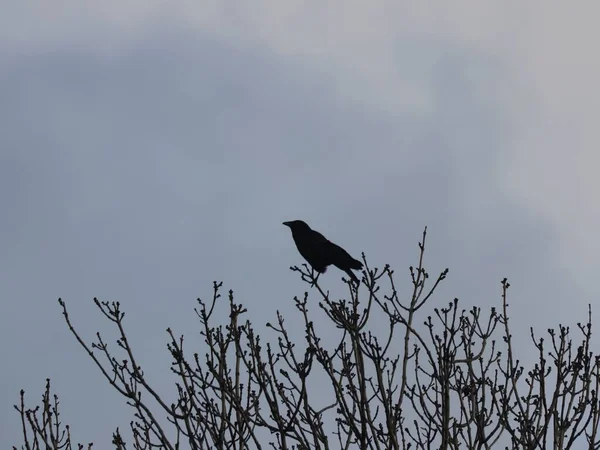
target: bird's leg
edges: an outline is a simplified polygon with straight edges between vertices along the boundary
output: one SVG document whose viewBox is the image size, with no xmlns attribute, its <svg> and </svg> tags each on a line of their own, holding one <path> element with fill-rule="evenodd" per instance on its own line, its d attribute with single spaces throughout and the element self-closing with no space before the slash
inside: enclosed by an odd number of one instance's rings
<svg viewBox="0 0 600 450">
<path fill-rule="evenodd" d="M 317 276 L 314 275 L 316 271 L 311 267 L 306 264 L 302 264 L 306 271 L 304 271 L 296 266 L 290 268 L 291 270 L 300 272 L 302 280 L 309 283 L 313 288 L 317 283 L 320 274 L 317 270 Z"/>
<path fill-rule="evenodd" d="M 320 276 L 320 272 L 316 272 L 317 274 L 316 278 L 314 275 L 315 271 L 315 270 L 311 268 L 311 287 L 313 287 L 317 284 L 319 276 Z"/>
</svg>

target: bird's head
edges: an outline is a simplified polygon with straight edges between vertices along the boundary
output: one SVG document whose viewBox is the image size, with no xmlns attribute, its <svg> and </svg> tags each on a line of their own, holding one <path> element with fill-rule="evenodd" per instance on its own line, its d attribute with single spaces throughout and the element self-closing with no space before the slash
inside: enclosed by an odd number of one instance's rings
<svg viewBox="0 0 600 450">
<path fill-rule="evenodd" d="M 304 221 L 300 220 L 293 220 L 295 221 L 291 221 L 283 222 L 283 225 L 285 225 L 289 227 L 292 231 L 292 232 L 297 231 L 310 230 L 310 228 Z"/>
</svg>

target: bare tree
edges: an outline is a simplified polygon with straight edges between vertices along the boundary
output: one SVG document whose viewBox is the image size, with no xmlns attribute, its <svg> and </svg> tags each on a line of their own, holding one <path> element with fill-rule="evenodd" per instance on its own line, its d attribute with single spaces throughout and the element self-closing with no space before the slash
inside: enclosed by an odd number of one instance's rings
<svg viewBox="0 0 600 450">
<path fill-rule="evenodd" d="M 245 316 L 246 309 L 235 301 L 231 290 L 226 300 L 221 297 L 222 283 L 214 283 L 211 301 L 198 300 L 196 311 L 205 346 L 203 351 L 190 354 L 184 350 L 184 339 L 168 329 L 171 370 L 176 377 L 174 400 L 167 400 L 148 380 L 127 337 L 120 303 L 94 300 L 97 308 L 116 329 L 118 348 L 111 348 L 98 332 L 95 342 L 85 342 L 73 324 L 64 301 L 58 299 L 68 328 L 107 380 L 125 399 L 134 412 L 127 443 L 118 428 L 113 435 L 114 449 L 294 449 L 488 449 L 496 446 L 514 449 L 568 449 L 574 446 L 600 449 L 598 398 L 600 359 L 591 352 L 591 308 L 586 324 L 577 324 L 577 337 L 565 326 L 549 330 L 547 339 L 530 335 L 539 356 L 528 371 L 515 355 L 508 314 L 508 280 L 503 279 L 500 308 L 461 310 L 456 299 L 443 308 L 426 309 L 439 284 L 447 277 L 447 269 L 431 280 L 424 264 L 426 229 L 419 244 L 418 264 L 410 268 L 411 292 L 405 296 L 398 293 L 392 268 L 370 269 L 363 253 L 365 269 L 361 289 L 348 281 L 348 299 L 334 300 L 323 290 L 308 267 L 291 267 L 319 293 L 318 309 L 307 294 L 293 299 L 304 328 L 304 339 L 292 339 L 280 312 L 267 327 L 277 338 L 266 344 Z M 49 380 L 39 408 L 26 409 L 23 390 L 18 407 L 23 429 L 23 449 L 84 449 L 71 443 L 69 428 L 60 421 L 57 396 L 51 396 Z M 326 340 L 313 322 L 320 309 L 330 324 Z M 217 308 L 228 308 L 229 321 L 223 325 L 214 322 Z"/>
</svg>

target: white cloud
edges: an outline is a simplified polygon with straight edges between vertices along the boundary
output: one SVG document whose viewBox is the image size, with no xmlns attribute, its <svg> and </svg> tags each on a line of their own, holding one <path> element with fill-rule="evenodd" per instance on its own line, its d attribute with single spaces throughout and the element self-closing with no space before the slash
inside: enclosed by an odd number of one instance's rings
<svg viewBox="0 0 600 450">
<path fill-rule="evenodd" d="M 577 287 L 591 295 L 596 277 L 589 278 L 598 253 L 597 162 L 600 58 L 596 50 L 598 5 L 586 10 L 545 4 L 539 10 L 516 1 L 497 3 L 467 1 L 433 4 L 390 1 L 224 2 L 214 0 L 171 3 L 155 0 L 86 2 L 59 0 L 33 8 L 25 2 L 5 2 L 0 20 L 0 52 L 7 58 L 53 52 L 57 46 L 121 57 L 145 39 L 143 58 L 93 68 L 74 81 L 93 79 L 94 83 L 72 87 L 60 77 L 91 59 L 59 59 L 41 69 L 33 87 L 25 80 L 16 94 L 36 97 L 29 104 L 20 97 L 13 102 L 23 105 L 21 125 L 47 107 L 50 117 L 56 103 L 73 101 L 63 129 L 53 124 L 50 134 L 75 153 L 84 146 L 68 134 L 74 123 L 83 140 L 93 140 L 100 156 L 102 144 L 118 151 L 122 136 L 132 136 L 130 148 L 143 153 L 155 141 L 193 150 L 203 138 L 208 149 L 228 148 L 232 163 L 213 173 L 224 203 L 236 205 L 228 218 L 258 229 L 265 216 L 281 230 L 277 217 L 296 218 L 291 209 L 319 219 L 323 232 L 361 220 L 361 247 L 379 259 L 408 258 L 407 253 L 381 243 L 381 236 L 420 229 L 422 221 L 431 225 L 435 266 L 447 264 L 466 281 L 453 296 L 479 285 L 491 303 L 498 301 L 487 281 L 506 269 L 516 273 L 519 261 L 541 272 L 552 265 L 552 258 L 562 262 L 575 278 L 584 275 Z M 197 103 L 186 104 L 205 67 L 188 63 L 197 50 L 190 46 L 181 60 L 165 58 L 181 46 L 181 34 L 156 52 L 162 64 L 181 65 L 185 80 L 162 73 L 140 90 L 137 81 L 157 66 L 152 48 L 180 30 L 190 29 L 189 39 L 208 38 L 278 56 L 277 63 L 310 73 L 311 84 L 319 73 L 336 92 L 338 98 L 324 101 L 310 89 L 289 94 L 293 102 L 278 101 L 302 83 L 264 82 L 272 66 L 246 77 L 243 64 L 207 68 L 216 77 L 237 78 L 230 84 L 255 92 L 241 110 L 198 132 Z M 160 165 L 161 183 L 148 192 L 165 194 L 170 181 L 188 180 L 172 191 L 189 189 L 194 194 L 164 218 L 199 212 L 198 225 L 205 222 L 199 198 L 215 203 L 222 201 L 201 171 L 190 165 L 185 173 L 165 161 Z M 176 227 L 167 221 L 189 258 L 185 278 L 197 288 L 196 264 L 207 256 L 195 254 L 213 228 L 201 234 L 192 220 Z M 92 171 L 83 186 L 99 187 L 94 177 L 124 191 L 119 217 L 136 230 L 137 223 L 122 212 L 140 190 L 128 187 L 125 170 L 120 185 L 107 176 L 114 158 L 105 157 L 106 168 Z M 526 267 L 519 283 L 538 297 L 518 306 L 529 323 L 545 299 Z M 248 262 L 256 260 L 255 249 L 267 249 L 265 260 L 277 268 L 281 263 L 270 256 L 272 233 L 265 231 L 249 242 Z M 299 168 L 302 158 L 276 159 L 286 152 L 300 152 L 307 143 L 318 162 L 309 169 Z M 548 242 L 549 250 L 541 255 L 540 241 L 554 238 L 541 221 L 529 219 L 522 209 L 543 217 L 560 232 L 560 242 Z M 523 206 L 517 218 L 502 215 L 511 210 L 497 188 L 501 187 Z M 207 118 L 227 100 L 216 96 L 214 102 L 200 102 Z M 326 189 L 326 174 L 338 169 L 343 176 L 335 189 Z M 148 97 L 156 89 L 165 109 L 149 115 L 155 106 Z M 126 288 L 97 278 L 119 295 L 128 296 Z M 231 248 L 222 265 L 240 259 L 239 248 Z M 27 147 L 27 133 L 18 133 L 22 151 L 41 146 Z M 19 273 L 30 283 L 31 268 L 24 263 Z M 207 78 L 205 89 L 228 90 Z M 325 151 L 344 162 L 329 166 Z M 548 279 L 550 285 L 569 286 L 569 280 Z M 226 233 L 220 216 L 214 219 L 215 228 Z M 336 100 L 360 106 L 337 109 Z M 153 249 L 140 238 L 140 248 L 151 255 Z M 254 112 L 262 121 L 258 125 L 246 119 Z M 435 253 L 442 254 L 445 246 L 449 260 L 436 260 Z M 269 99 L 273 104 L 267 114 L 259 111 Z M 436 120 L 397 120 L 422 115 Z M 114 194 L 103 198 L 107 206 L 114 207 Z M 179 116 L 167 114 L 173 109 L 190 121 L 182 124 Z M 204 155 L 198 167 L 219 156 Z M 217 47 L 207 58 L 206 65 L 219 55 Z M 407 247 L 415 235 L 398 238 Z M 366 114 L 362 123 L 361 107 L 381 114 Z M 231 124 L 238 126 L 239 137 L 229 132 Z M 238 279 L 255 281 L 241 270 Z M 266 64 L 262 58 L 250 59 L 250 64 Z M 105 108 L 93 115 L 95 101 Z M 57 292 L 67 289 L 53 278 Z M 163 246 L 172 249 L 174 240 L 169 237 Z M 196 177 L 208 187 L 195 187 Z M 446 85 L 443 76 L 457 76 Z M 314 192 L 306 189 L 307 180 L 313 183 Z M 165 291 L 178 283 L 164 282 Z M 587 263 L 589 273 L 577 271 Z M 341 231 L 333 237 L 346 240 Z M 221 133 L 215 142 L 209 135 Z"/>
<path fill-rule="evenodd" d="M 501 9 L 474 2 L 464 2 L 451 5 L 405 5 L 392 1 L 369 2 L 349 1 L 272 2 L 263 0 L 250 3 L 225 3 L 216 1 L 167 3 L 161 1 L 125 2 L 108 1 L 90 4 L 64 0 L 50 4 L 40 2 L 39 8 L 30 9 L 22 2 L 11 4 L 5 12 L 0 35 L 11 50 L 51 46 L 58 42 L 73 45 L 92 43 L 94 47 L 110 52 L 121 51 L 147 27 L 163 28 L 171 17 L 173 26 L 186 27 L 224 39 L 232 40 L 243 46 L 259 46 L 301 61 L 312 71 L 317 70 L 334 81 L 334 85 L 345 100 L 364 104 L 391 114 L 409 108 L 414 114 L 419 110 L 425 114 L 433 108 L 427 82 L 435 62 L 418 56 L 419 48 L 413 48 L 405 42 L 444 42 L 489 50 L 489 44 L 509 37 L 503 20 L 496 20 L 502 13 Z"/>
<path fill-rule="evenodd" d="M 600 91 L 596 88 L 600 75 L 600 57 L 597 51 L 599 5 L 595 3 L 575 6 L 567 4 L 524 5 L 520 2 L 485 3 L 465 0 L 449 3 L 402 3 L 391 0 L 373 2 L 343 1 L 274 2 L 263 0 L 248 3 L 211 1 L 168 3 L 156 0 L 119 2 L 113 0 L 85 4 L 72 0 L 63 0 L 50 3 L 5 2 L 0 27 L 0 44 L 8 54 L 49 49 L 54 45 L 79 45 L 111 53 L 126 49 L 151 30 L 167 34 L 170 27 L 191 29 L 240 46 L 265 48 L 291 61 L 298 69 L 322 74 L 337 91 L 340 101 L 358 104 L 393 117 L 403 113 L 430 115 L 437 107 L 430 88 L 437 71 L 436 61 L 448 48 L 461 48 L 489 56 L 501 70 L 496 80 L 484 79 L 481 88 L 494 90 L 487 93 L 493 107 L 502 109 L 514 126 L 505 149 L 504 160 L 499 161 L 496 181 L 526 207 L 547 217 L 563 235 L 557 257 L 577 274 L 583 264 L 593 268 L 600 244 L 595 232 L 600 223 L 596 192 L 600 190 L 597 173 L 599 136 L 597 115 L 600 108 Z M 464 67 L 464 74 L 476 86 L 482 82 L 478 73 L 470 74 L 471 67 Z M 439 52 L 422 52 L 422 44 L 428 44 Z"/>
<path fill-rule="evenodd" d="M 598 119 L 600 107 L 600 91 L 597 86 L 600 75 L 600 55 L 597 50 L 597 42 L 600 37 L 596 20 L 600 12 L 600 5 L 595 3 L 587 8 L 564 4 L 560 6 L 548 4 L 538 10 L 521 34 L 521 40 L 510 62 L 517 81 L 512 103 L 514 116 L 519 118 L 519 132 L 511 151 L 510 171 L 505 178 L 507 188 L 527 207 L 543 214 L 555 223 L 562 237 L 558 260 L 592 294 L 594 288 L 594 275 L 600 243 L 597 230 L 600 226 L 600 211 L 597 198 L 600 191 L 600 181 L 598 176 L 600 137 Z"/>
</svg>

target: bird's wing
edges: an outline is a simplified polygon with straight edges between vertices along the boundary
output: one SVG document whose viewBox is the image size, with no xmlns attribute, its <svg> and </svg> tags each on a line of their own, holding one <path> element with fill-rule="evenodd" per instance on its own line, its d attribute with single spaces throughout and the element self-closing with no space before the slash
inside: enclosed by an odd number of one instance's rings
<svg viewBox="0 0 600 450">
<path fill-rule="evenodd" d="M 360 270 L 363 266 L 362 262 L 355 259 L 345 250 L 336 244 L 330 241 L 321 234 L 313 230 L 313 235 L 311 241 L 313 245 L 311 247 L 314 259 L 319 262 L 325 267 L 330 264 L 332 264 L 342 270 L 350 270 L 348 269 Z"/>
<path fill-rule="evenodd" d="M 320 233 L 316 231 L 312 230 L 312 234 L 311 238 L 314 243 L 317 244 L 323 244 L 332 243 Z"/>
<path fill-rule="evenodd" d="M 310 230 L 310 232 L 295 235 L 294 237 L 298 249 L 301 254 L 314 270 L 323 273 L 326 271 L 327 266 L 331 264 L 331 259 L 328 255 L 327 249 L 327 245 L 329 242 L 324 236 L 314 230 Z"/>
<path fill-rule="evenodd" d="M 320 233 L 316 231 L 312 230 L 309 236 L 307 236 L 306 255 L 303 255 L 315 270 L 324 274 L 328 265 L 332 264 L 330 249 L 331 242 Z"/>
<path fill-rule="evenodd" d="M 331 242 L 329 242 L 330 249 L 328 250 L 331 255 L 332 262 L 331 263 L 342 270 L 351 269 L 358 270 L 363 268 L 363 263 L 353 258 L 349 253 L 339 246 Z"/>
</svg>

